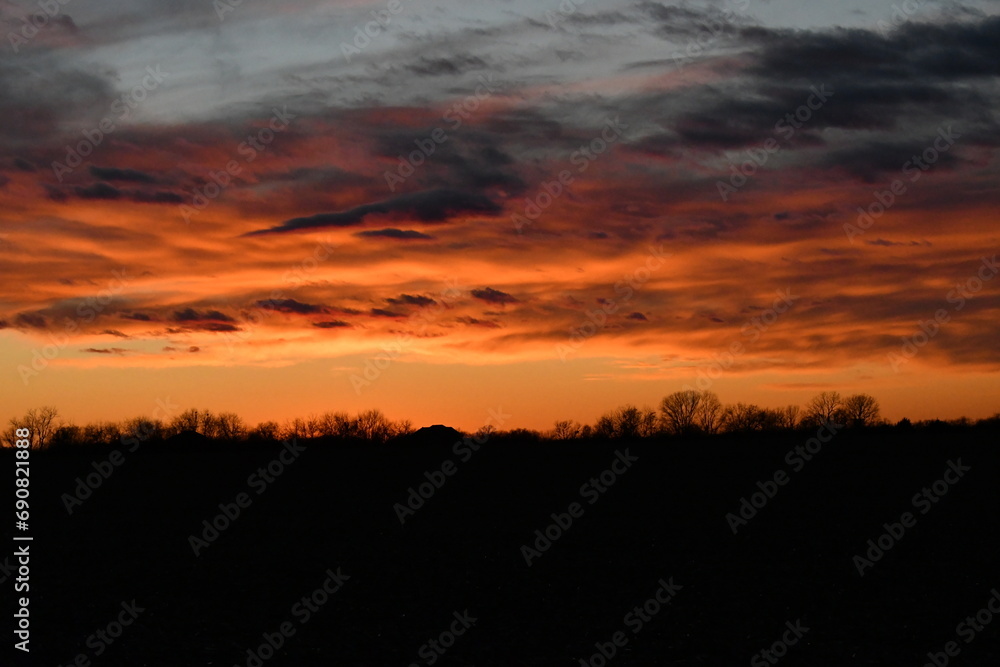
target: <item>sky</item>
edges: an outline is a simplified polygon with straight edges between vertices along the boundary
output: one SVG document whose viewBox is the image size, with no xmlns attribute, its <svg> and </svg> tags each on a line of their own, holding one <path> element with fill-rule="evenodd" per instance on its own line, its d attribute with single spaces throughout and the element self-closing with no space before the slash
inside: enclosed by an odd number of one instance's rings
<svg viewBox="0 0 1000 667">
<path fill-rule="evenodd" d="M 859 2 L 439 1 L 68 0 L 62 3 L 0 1 L 0 390 L 5 419 L 45 404 L 78 423 L 199 407 L 240 413 L 249 422 L 378 407 L 391 418 L 476 430 L 501 408 L 509 427 L 548 428 L 557 418 L 592 423 L 602 412 L 625 403 L 655 406 L 664 395 L 689 388 L 715 391 L 723 401 L 799 406 L 821 390 L 873 394 L 889 419 L 986 417 L 1000 410 L 1000 293 L 996 262 L 1000 123 L 1000 2 Z"/>
</svg>

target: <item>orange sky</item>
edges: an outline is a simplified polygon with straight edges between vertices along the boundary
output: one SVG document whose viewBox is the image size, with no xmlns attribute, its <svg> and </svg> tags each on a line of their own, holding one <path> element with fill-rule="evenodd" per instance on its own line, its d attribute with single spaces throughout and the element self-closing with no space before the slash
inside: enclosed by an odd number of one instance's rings
<svg viewBox="0 0 1000 667">
<path fill-rule="evenodd" d="M 735 23 L 695 61 L 680 68 L 664 56 L 685 45 L 676 11 L 655 31 L 639 6 L 557 28 L 532 23 L 531 15 L 460 15 L 434 24 L 419 48 L 406 38 L 409 16 L 349 63 L 336 48 L 320 57 L 310 42 L 278 56 L 278 38 L 295 34 L 295 24 L 336 19 L 345 40 L 360 17 L 358 3 L 304 3 L 284 12 L 253 11 L 220 21 L 218 43 L 178 55 L 182 44 L 200 45 L 199 23 L 109 25 L 82 14 L 62 39 L 53 33 L 0 59 L 7 129 L 0 130 L 0 369 L 7 377 L 0 391 L 8 416 L 48 403 L 76 422 L 151 414 L 159 398 L 181 406 L 237 411 L 251 421 L 378 406 L 391 417 L 477 429 L 496 406 L 512 415 L 510 427 L 546 428 L 563 417 L 588 422 L 620 403 L 650 404 L 690 384 L 713 389 L 725 401 L 800 405 L 822 390 L 872 393 L 891 419 L 990 415 L 1000 409 L 997 190 L 994 49 L 1000 21 L 988 15 L 957 24 L 928 14 L 924 28 L 938 31 L 939 49 L 960 48 L 969 63 L 914 45 L 905 27 L 884 35 L 864 25 L 845 32 L 825 23 L 790 30 L 760 18 L 754 31 Z M 110 118 L 116 126 L 69 172 L 67 154 Z M 111 44 L 148 55 L 139 67 L 114 60 Z M 270 61 L 246 36 L 272 27 Z M 122 119 L 114 102 L 145 85 L 133 111 Z M 861 231 L 857 208 L 879 209 L 888 208 Z M 532 65 L 524 65 L 510 40 L 533 47 Z M 167 73 L 162 83 L 148 77 L 146 63 Z M 823 102 L 812 96 L 821 84 L 833 93 Z M 912 157 L 935 157 L 918 173 Z M 417 149 L 418 166 L 398 168 Z M 799 112 L 798 129 L 779 122 Z M 741 163 L 750 177 L 729 179 Z M 619 34 L 636 31 L 627 50 Z"/>
</svg>

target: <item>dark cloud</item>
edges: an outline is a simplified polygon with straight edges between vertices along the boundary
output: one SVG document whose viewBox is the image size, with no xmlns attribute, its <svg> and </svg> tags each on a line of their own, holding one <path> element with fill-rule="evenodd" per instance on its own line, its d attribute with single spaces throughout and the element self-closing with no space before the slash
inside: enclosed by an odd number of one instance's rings
<svg viewBox="0 0 1000 667">
<path fill-rule="evenodd" d="M 360 225 L 368 215 L 377 214 L 389 215 L 394 214 L 426 223 L 443 222 L 454 216 L 469 213 L 495 215 L 501 210 L 500 206 L 486 196 L 447 189 L 440 189 L 401 195 L 378 202 L 363 205 L 344 211 L 290 219 L 278 226 L 253 232 L 246 235 L 256 235 L 328 227 L 347 227 Z"/>
<path fill-rule="evenodd" d="M 326 310 L 323 306 L 305 303 L 290 298 L 286 299 L 260 300 L 255 303 L 258 307 L 279 312 L 301 314 L 311 314 L 325 312 Z"/>
<path fill-rule="evenodd" d="M 200 312 L 192 308 L 186 308 L 186 309 L 175 311 L 173 315 L 173 319 L 178 322 L 203 322 L 207 321 L 226 322 L 234 322 L 234 319 L 217 310 L 212 310 Z"/>
<path fill-rule="evenodd" d="M 477 56 L 462 56 L 456 55 L 448 58 L 421 58 L 414 63 L 406 66 L 407 70 L 413 73 L 426 76 L 457 75 L 472 69 L 483 69 L 487 67 L 487 63 Z"/>
<path fill-rule="evenodd" d="M 164 204 L 180 204 L 184 202 L 184 198 L 175 193 L 166 191 L 149 191 L 139 190 L 128 194 L 128 198 L 139 203 Z"/>
<path fill-rule="evenodd" d="M 372 316 L 383 317 L 391 317 L 395 318 L 400 317 L 404 317 L 404 314 L 384 309 L 378 308 L 373 308 L 369 311 Z"/>
<path fill-rule="evenodd" d="M 481 289 L 474 289 L 471 293 L 473 297 L 489 303 L 498 304 L 505 304 L 519 302 L 516 298 L 509 294 L 489 287 Z"/>
<path fill-rule="evenodd" d="M 500 324 L 491 320 L 483 320 L 476 318 L 467 316 L 457 317 L 455 321 L 472 326 L 476 326 L 488 328 L 500 328 Z"/>
<path fill-rule="evenodd" d="M 922 163 L 925 150 L 931 149 L 936 161 L 924 164 L 934 171 L 951 169 L 961 162 L 956 149 L 940 152 L 933 147 L 937 134 L 932 134 L 923 138 L 914 137 L 890 142 L 873 141 L 829 152 L 820 162 L 824 168 L 837 169 L 856 177 L 867 183 L 874 183 L 888 178 L 894 175 L 909 184 L 913 173 L 925 171 L 916 165 Z M 908 171 L 903 173 L 904 165 Z"/>
<path fill-rule="evenodd" d="M 241 331 L 240 327 L 235 325 L 216 322 L 208 322 L 197 325 L 197 329 L 213 332 L 232 332 Z"/>
<path fill-rule="evenodd" d="M 112 348 L 88 348 L 81 350 L 84 352 L 98 354 L 113 354 L 122 355 L 129 350 L 122 348 L 114 347 Z"/>
<path fill-rule="evenodd" d="M 47 321 L 44 316 L 36 313 L 21 313 L 16 316 L 15 321 L 16 325 L 23 327 L 39 329 L 43 329 L 47 327 Z"/>
<path fill-rule="evenodd" d="M 648 321 L 648 319 L 643 313 L 639 312 L 631 312 L 627 317 L 627 319 L 641 321 Z"/>
<path fill-rule="evenodd" d="M 60 189 L 45 182 L 42 186 L 46 193 L 46 197 L 52 201 L 61 203 L 68 200 L 68 195 Z"/>
<path fill-rule="evenodd" d="M 102 181 L 114 181 L 152 184 L 156 182 L 155 178 L 148 174 L 137 170 L 131 169 L 108 168 L 95 166 L 90 166 L 89 171 L 96 178 Z"/>
<path fill-rule="evenodd" d="M 110 329 L 106 329 L 101 332 L 101 334 L 114 336 L 122 338 L 129 338 L 128 335 L 118 330 Z"/>
<path fill-rule="evenodd" d="M 331 321 L 314 322 L 313 326 L 320 328 L 328 329 L 333 328 L 338 328 L 349 327 L 351 326 L 348 322 L 340 320 L 333 320 Z"/>
<path fill-rule="evenodd" d="M 124 313 L 120 316 L 125 319 L 148 322 L 152 321 L 152 317 L 146 314 L 137 312 L 131 313 Z"/>
<path fill-rule="evenodd" d="M 99 182 L 92 185 L 84 187 L 78 186 L 74 188 L 75 193 L 82 199 L 103 200 L 117 200 L 122 196 L 122 192 L 109 184 L 103 182 Z"/>
<path fill-rule="evenodd" d="M 26 172 L 32 172 L 36 171 L 35 166 L 31 163 L 21 158 L 15 158 L 13 161 L 14 166 L 20 170 Z"/>
<path fill-rule="evenodd" d="M 376 230 L 369 230 L 358 232 L 354 236 L 369 238 L 389 238 L 405 240 L 431 240 L 435 237 L 413 230 L 403 230 L 391 228 Z"/>
<path fill-rule="evenodd" d="M 437 302 L 432 298 L 420 295 L 401 294 L 399 298 L 390 298 L 386 299 L 387 302 L 394 305 L 409 305 L 421 307 L 437 304 Z"/>
</svg>

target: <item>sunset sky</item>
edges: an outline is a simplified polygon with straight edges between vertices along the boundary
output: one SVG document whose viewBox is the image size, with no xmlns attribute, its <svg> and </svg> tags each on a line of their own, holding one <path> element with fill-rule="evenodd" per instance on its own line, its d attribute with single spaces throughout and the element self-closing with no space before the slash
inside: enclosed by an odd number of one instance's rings
<svg viewBox="0 0 1000 667">
<path fill-rule="evenodd" d="M 734 0 L 730 2 L 360 0 L 214 3 L 207 0 L 77 0 L 52 18 L 35 2 L 1 0 L 0 10 L 0 393 L 5 419 L 48 404 L 76 423 L 152 414 L 158 402 L 239 413 L 250 422 L 377 406 L 390 417 L 476 430 L 500 406 L 512 427 L 549 428 L 557 418 L 593 422 L 601 412 L 627 402 L 651 405 L 688 385 L 714 390 L 725 403 L 802 404 L 821 390 L 873 393 L 890 419 L 985 417 L 1000 410 L 1000 280 L 996 279 L 1000 190 L 1000 2 Z"/>
</svg>

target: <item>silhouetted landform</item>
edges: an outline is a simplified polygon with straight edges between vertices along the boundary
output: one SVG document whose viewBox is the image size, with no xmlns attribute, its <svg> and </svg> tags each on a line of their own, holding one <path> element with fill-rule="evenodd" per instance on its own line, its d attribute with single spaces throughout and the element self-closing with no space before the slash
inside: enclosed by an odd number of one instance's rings
<svg viewBox="0 0 1000 667">
<path fill-rule="evenodd" d="M 439 424 L 429 426 L 420 428 L 412 433 L 406 434 L 398 437 L 396 441 L 401 444 L 414 444 L 418 445 L 460 441 L 466 435 L 459 430 Z"/>
<path fill-rule="evenodd" d="M 167 421 L 140 417 L 117 422 L 101 422 L 82 426 L 58 422 L 58 412 L 53 406 L 29 410 L 21 419 L 11 419 L 0 440 L 8 447 L 13 445 L 15 427 L 24 426 L 31 431 L 34 448 L 93 445 L 91 444 L 123 445 L 133 448 L 145 443 L 161 443 L 168 439 L 177 446 L 195 446 L 197 439 L 175 437 L 181 434 L 200 433 L 214 445 L 236 443 L 258 444 L 281 441 L 323 441 L 333 444 L 366 442 L 421 444 L 428 441 L 486 437 L 522 441 L 657 438 L 668 436 L 769 433 L 814 429 L 827 422 L 853 429 L 889 428 L 892 424 L 881 416 L 878 400 L 868 394 L 841 395 L 837 392 L 821 392 L 803 408 L 792 404 L 781 408 L 765 408 L 747 403 L 723 404 L 714 392 L 687 390 L 665 396 L 657 409 L 626 404 L 604 414 L 592 425 L 568 420 L 556 421 L 552 430 L 542 432 L 521 428 L 503 430 L 488 424 L 472 435 L 438 424 L 414 431 L 410 421 L 391 421 L 380 410 L 365 410 L 353 416 L 340 411 L 289 420 L 282 424 L 269 420 L 250 427 L 236 414 L 189 409 Z M 894 425 L 898 428 L 926 428 L 965 427 L 1000 423 L 1000 412 L 987 419 L 912 422 L 904 417 Z"/>
<path fill-rule="evenodd" d="M 915 426 L 537 442 L 494 434 L 474 450 L 457 450 L 451 436 L 416 447 L 395 443 L 328 448 L 322 439 L 224 449 L 140 447 L 119 457 L 105 448 L 67 447 L 32 453 L 32 517 L 36 546 L 32 563 L 33 660 L 40 664 L 69 664 L 81 652 L 99 664 L 86 640 L 134 600 L 144 612 L 98 658 L 106 665 L 425 665 L 458 613 L 476 618 L 471 628 L 451 642 L 437 663 L 489 667 L 601 664 L 590 660 L 620 632 L 627 642 L 606 665 L 746 665 L 782 638 L 789 622 L 809 629 L 801 641 L 788 648 L 781 665 L 923 665 L 949 641 L 960 641 L 962 665 L 997 664 L 997 629 L 990 625 L 966 645 L 955 626 L 984 607 L 998 584 L 1000 434 L 996 422 L 964 427 L 939 423 Z M 350 577 L 306 617 L 299 604 L 338 571 Z M 285 622 L 296 631 L 272 651 L 266 642 Z M 663 581 L 680 587 L 667 605 L 653 605 Z"/>
</svg>

